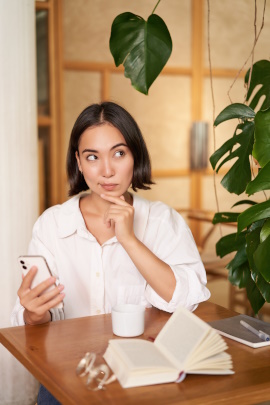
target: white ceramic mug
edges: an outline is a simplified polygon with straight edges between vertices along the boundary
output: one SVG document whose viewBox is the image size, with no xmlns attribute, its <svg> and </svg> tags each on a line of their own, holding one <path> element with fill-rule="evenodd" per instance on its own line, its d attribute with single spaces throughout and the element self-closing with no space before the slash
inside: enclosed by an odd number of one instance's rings
<svg viewBox="0 0 270 405">
<path fill-rule="evenodd" d="M 144 330 L 145 307 L 141 305 L 129 304 L 118 304 L 112 308 L 112 325 L 113 333 L 118 336 L 125 337 L 134 337 L 143 334 Z"/>
</svg>

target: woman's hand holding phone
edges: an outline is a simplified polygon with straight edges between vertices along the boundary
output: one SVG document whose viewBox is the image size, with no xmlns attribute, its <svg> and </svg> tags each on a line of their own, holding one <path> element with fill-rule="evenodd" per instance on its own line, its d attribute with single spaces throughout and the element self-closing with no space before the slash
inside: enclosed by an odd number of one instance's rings
<svg viewBox="0 0 270 405">
<path fill-rule="evenodd" d="M 56 277 L 46 275 L 46 279 L 33 287 L 33 281 L 38 272 L 37 266 L 33 266 L 23 275 L 23 279 L 20 287 L 18 291 L 18 296 L 19 296 L 21 305 L 25 308 L 24 315 L 24 319 L 26 323 L 31 325 L 44 323 L 50 321 L 51 319 L 50 309 L 56 307 L 61 307 L 63 299 L 65 295 L 62 291 L 65 287 L 61 285 L 56 286 Z"/>
</svg>

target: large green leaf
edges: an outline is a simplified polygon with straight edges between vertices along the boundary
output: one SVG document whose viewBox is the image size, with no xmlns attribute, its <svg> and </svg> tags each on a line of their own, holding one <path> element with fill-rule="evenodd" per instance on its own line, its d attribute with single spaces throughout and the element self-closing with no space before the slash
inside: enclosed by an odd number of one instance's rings
<svg viewBox="0 0 270 405">
<path fill-rule="evenodd" d="M 270 282 L 270 265 L 269 267 L 270 259 L 270 236 L 268 236 L 258 247 L 254 254 L 254 262 L 258 270 L 262 275 L 267 282 Z"/>
<path fill-rule="evenodd" d="M 264 167 L 270 160 L 270 108 L 266 110 L 258 112 L 255 117 L 255 126 L 254 135 L 255 137 L 253 151 L 253 155 L 258 161 L 261 167 Z"/>
<path fill-rule="evenodd" d="M 247 233 L 246 238 L 247 243 L 246 248 L 247 255 L 250 267 L 251 275 L 252 279 L 255 283 L 264 299 L 268 302 L 270 301 L 270 286 L 264 278 L 260 273 L 257 268 L 254 261 L 254 254 L 258 247 L 260 243 L 261 226 L 252 231 Z"/>
<path fill-rule="evenodd" d="M 233 271 L 235 270 L 244 264 L 248 261 L 245 245 L 244 245 L 239 248 L 239 249 L 232 260 L 226 265 L 227 269 Z M 243 287 L 244 285 L 240 286 Z"/>
<path fill-rule="evenodd" d="M 252 109 L 255 110 L 261 98 L 261 97 L 265 96 L 265 99 L 261 107 L 261 110 L 266 109 L 270 107 L 270 62 L 267 60 L 260 60 L 253 65 L 251 80 L 249 89 L 247 95 L 247 99 L 248 101 L 257 85 L 259 87 L 255 90 L 255 94 L 249 104 Z M 245 77 L 245 82 L 247 86 L 249 77 L 249 70 Z"/>
<path fill-rule="evenodd" d="M 260 235 L 260 241 L 261 243 L 265 241 L 264 240 L 270 235 L 270 219 L 268 219 L 264 224 L 261 230 Z"/>
<path fill-rule="evenodd" d="M 254 222 L 249 226 L 248 231 L 248 232 L 252 232 L 254 230 L 258 228 L 260 228 L 260 230 L 261 230 L 265 222 L 265 219 L 261 219 L 261 220 Z"/>
<path fill-rule="evenodd" d="M 262 227 L 258 227 L 253 230 L 246 233 L 246 243 L 247 241 L 246 247 L 246 251 L 251 271 L 253 271 L 255 276 L 257 270 L 255 266 L 253 255 L 260 243 L 260 235 Z M 257 277 L 253 278 L 254 282 L 256 282 L 256 278 Z"/>
<path fill-rule="evenodd" d="M 244 123 L 238 125 L 237 129 L 239 129 L 243 132 L 234 136 L 223 144 L 209 159 L 214 170 L 218 160 L 228 152 L 228 156 L 223 159 L 216 170 L 217 173 L 223 164 L 232 159 L 237 158 L 237 160 L 223 178 L 221 183 L 230 193 L 234 193 L 238 195 L 245 191 L 247 185 L 251 179 L 251 174 L 249 156 L 251 155 L 254 141 L 254 123 L 247 121 Z M 237 144 L 241 145 L 232 152 L 232 148 Z"/>
<path fill-rule="evenodd" d="M 257 314 L 262 307 L 264 305 L 265 301 L 260 292 L 258 288 L 250 276 L 249 278 L 246 286 L 247 296 L 248 298 L 252 308 L 255 314 Z"/>
<path fill-rule="evenodd" d="M 270 200 L 255 205 L 247 209 L 238 216 L 238 232 L 240 232 L 254 222 L 258 221 L 262 219 L 270 218 Z"/>
<path fill-rule="evenodd" d="M 261 227 L 257 228 L 250 232 L 247 232 L 246 237 L 246 243 L 247 241 L 246 247 L 246 251 L 248 259 L 251 272 L 251 275 L 254 282 L 257 283 L 257 279 L 260 274 L 256 268 L 254 261 L 253 255 L 260 243 L 260 237 Z"/>
<path fill-rule="evenodd" d="M 233 137 L 229 139 L 218 149 L 210 156 L 210 159 L 209 159 L 213 169 L 215 169 L 218 162 L 226 153 L 231 152 L 231 151 L 236 143 L 237 143 L 236 135 L 233 136 Z M 217 171 L 218 173 L 218 168 Z"/>
<path fill-rule="evenodd" d="M 228 212 L 219 212 L 214 215 L 212 222 L 213 224 L 224 223 L 228 223 L 237 222 L 237 219 L 240 213 Z"/>
<path fill-rule="evenodd" d="M 259 273 L 259 276 L 258 274 L 256 285 L 259 290 L 265 301 L 270 302 L 270 284 L 265 280 L 263 276 Z"/>
<path fill-rule="evenodd" d="M 246 190 L 247 195 L 251 195 L 257 192 L 264 190 L 269 190 L 270 188 L 270 162 L 268 162 L 259 172 L 255 179 L 248 184 Z"/>
<path fill-rule="evenodd" d="M 240 288 L 245 288 L 250 277 L 250 272 L 248 264 L 248 262 L 246 261 L 238 267 L 233 268 L 229 269 L 228 276 L 229 281 L 234 285 L 239 287 Z"/>
<path fill-rule="evenodd" d="M 125 76 L 131 79 L 132 85 L 140 92 L 147 94 L 150 87 L 165 65 L 170 56 L 172 49 L 172 42 L 170 34 L 165 23 L 158 15 L 154 14 L 150 15 L 147 21 L 139 16 L 129 12 L 125 12 L 116 17 L 112 25 L 110 41 L 110 49 L 113 56 L 116 67 L 123 63 L 125 70 Z"/>
<path fill-rule="evenodd" d="M 253 205 L 257 204 L 257 202 L 250 200 L 243 200 L 239 201 L 234 204 L 233 204 L 231 208 L 241 205 Z"/>
<path fill-rule="evenodd" d="M 216 247 L 216 255 L 222 258 L 228 254 L 238 250 L 243 246 L 245 246 L 246 242 L 245 236 L 247 232 L 244 232 L 239 234 L 235 233 L 230 234 L 223 237 L 217 242 Z"/>
<path fill-rule="evenodd" d="M 243 120 L 246 119 L 251 119 L 255 117 L 255 113 L 251 108 L 244 104 L 238 103 L 233 103 L 228 106 L 223 110 L 221 112 L 216 118 L 214 122 L 214 126 L 218 126 L 221 123 L 228 120 L 236 118 Z"/>
</svg>

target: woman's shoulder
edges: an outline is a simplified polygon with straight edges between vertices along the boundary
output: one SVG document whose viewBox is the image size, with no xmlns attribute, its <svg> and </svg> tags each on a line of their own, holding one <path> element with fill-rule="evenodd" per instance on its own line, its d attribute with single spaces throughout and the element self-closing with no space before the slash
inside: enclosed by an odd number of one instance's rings
<svg viewBox="0 0 270 405">
<path fill-rule="evenodd" d="M 185 223 L 185 222 L 182 216 L 173 208 L 165 203 L 161 201 L 154 201 L 148 200 L 140 196 L 136 195 L 136 201 L 138 205 L 143 206 L 147 206 L 149 211 L 149 217 L 151 218 L 155 218 L 156 220 L 165 221 L 171 220 L 172 221 L 179 221 Z"/>
<path fill-rule="evenodd" d="M 49 226 L 53 227 L 54 226 L 59 227 L 59 226 L 63 220 L 63 217 L 68 216 L 70 217 L 73 213 L 77 211 L 79 206 L 79 197 L 80 196 L 76 195 L 63 203 L 52 206 L 46 209 L 39 217 L 34 225 L 34 229 L 42 228 L 44 226 L 48 227 Z"/>
</svg>

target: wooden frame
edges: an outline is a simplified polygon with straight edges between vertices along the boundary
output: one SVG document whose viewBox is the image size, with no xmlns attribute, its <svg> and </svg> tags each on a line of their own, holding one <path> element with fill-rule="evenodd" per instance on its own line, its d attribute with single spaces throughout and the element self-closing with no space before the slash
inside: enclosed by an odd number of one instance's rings
<svg viewBox="0 0 270 405">
<path fill-rule="evenodd" d="M 49 195 L 45 197 L 43 193 L 45 177 L 44 173 L 40 173 L 39 179 L 40 183 L 40 212 L 47 208 L 47 204 L 51 206 L 60 202 L 62 193 L 60 187 L 62 174 L 60 170 L 63 164 L 62 159 L 61 148 L 63 139 L 62 132 L 62 125 L 63 121 L 61 113 L 63 104 L 62 91 L 62 60 L 61 56 L 63 47 L 61 41 L 61 34 L 60 29 L 63 25 L 58 21 L 62 20 L 61 12 L 62 8 L 61 0 L 49 0 L 46 2 L 36 1 L 35 6 L 37 10 L 46 10 L 48 13 L 48 69 L 49 91 L 49 113 L 45 115 L 38 115 L 38 128 L 48 128 L 49 134 L 49 162 L 48 166 L 49 172 Z M 44 163 L 44 148 L 43 143 L 40 143 L 39 152 L 39 160 Z"/>
</svg>

